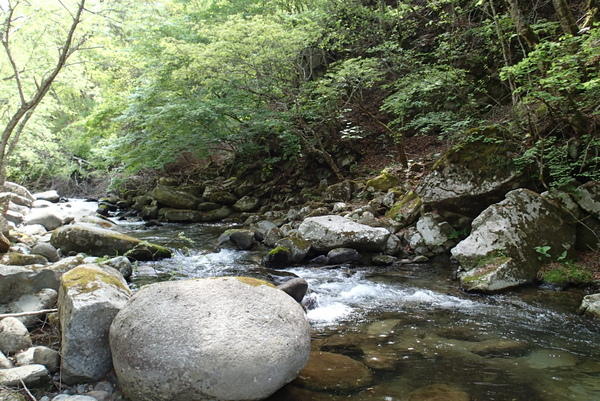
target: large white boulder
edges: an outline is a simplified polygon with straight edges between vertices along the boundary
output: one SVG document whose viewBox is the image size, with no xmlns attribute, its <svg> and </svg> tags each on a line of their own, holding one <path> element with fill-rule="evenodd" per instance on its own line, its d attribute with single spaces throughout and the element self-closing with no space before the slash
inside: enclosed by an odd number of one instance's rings
<svg viewBox="0 0 600 401">
<path fill-rule="evenodd" d="M 307 362 L 310 351 L 310 327 L 303 308 L 289 295 L 264 281 L 245 277 L 222 277 L 157 283 L 141 288 L 115 317 L 110 332 L 110 342 L 114 367 L 123 391 L 132 401 L 211 400 L 251 400 L 264 399 L 295 378 Z"/>
<path fill-rule="evenodd" d="M 298 229 L 300 236 L 306 240 L 310 241 L 313 248 L 318 251 L 328 251 L 337 248 L 352 248 L 360 250 L 375 251 L 384 251 L 390 233 L 387 229 L 372 227 L 358 223 L 344 217 L 336 215 L 326 215 L 328 216 L 309 217 L 304 220 Z"/>
<path fill-rule="evenodd" d="M 108 373 L 112 366 L 108 336 L 111 323 L 118 311 L 125 305 L 131 294 L 126 282 L 118 271 L 110 267 L 88 264 L 77 267 L 62 276 L 58 302 L 62 338 L 61 347 L 61 381 L 70 384 L 100 380 Z"/>
<path fill-rule="evenodd" d="M 461 266 L 458 275 L 464 289 L 470 291 L 495 292 L 534 281 L 537 273 L 543 264 L 555 261 L 565 253 L 573 252 L 575 241 L 575 227 L 566 222 L 568 215 L 559 207 L 533 191 L 521 189 L 508 192 L 505 200 L 487 208 L 473 221 L 471 234 L 450 251 Z M 539 251 L 541 247 L 547 247 L 545 253 Z"/>
</svg>

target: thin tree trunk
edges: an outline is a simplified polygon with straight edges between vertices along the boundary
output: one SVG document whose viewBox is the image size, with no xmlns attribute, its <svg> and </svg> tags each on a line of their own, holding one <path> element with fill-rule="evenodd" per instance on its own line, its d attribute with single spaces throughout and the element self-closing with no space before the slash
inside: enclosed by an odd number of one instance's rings
<svg viewBox="0 0 600 401">
<path fill-rule="evenodd" d="M 518 0 L 506 0 L 506 3 L 509 9 L 511 17 L 516 25 L 517 29 L 519 35 L 524 38 L 530 48 L 533 49 L 539 43 L 539 39 L 536 35 L 531 28 L 519 6 Z"/>
<path fill-rule="evenodd" d="M 588 0 L 588 11 L 586 19 L 584 23 L 584 28 L 590 29 L 596 24 L 600 21 L 600 0 Z"/>
<path fill-rule="evenodd" d="M 20 75 L 20 70 L 17 65 L 13 56 L 10 39 L 12 25 L 13 9 L 20 3 L 18 2 L 11 8 L 5 21 L 4 22 L 5 30 L 2 35 L 1 41 L 13 70 L 16 84 L 18 89 L 21 103 L 19 107 L 15 112 L 2 132 L 0 139 L 0 184 L 4 183 L 6 176 L 6 169 L 9 158 L 16 146 L 21 133 L 30 117 L 49 90 L 54 81 L 66 63 L 68 59 L 85 41 L 85 37 L 81 39 L 78 43 L 74 43 L 75 32 L 81 20 L 81 16 L 84 10 L 85 4 L 85 0 L 80 0 L 77 10 L 73 16 L 72 22 L 66 37 L 60 50 L 58 59 L 55 66 L 45 79 L 44 78 L 29 101 L 25 99 L 23 84 Z"/>
<path fill-rule="evenodd" d="M 576 23 L 568 4 L 566 0 L 551 0 L 557 13 L 558 14 L 561 26 L 565 34 L 574 36 L 578 34 L 579 28 Z"/>
</svg>

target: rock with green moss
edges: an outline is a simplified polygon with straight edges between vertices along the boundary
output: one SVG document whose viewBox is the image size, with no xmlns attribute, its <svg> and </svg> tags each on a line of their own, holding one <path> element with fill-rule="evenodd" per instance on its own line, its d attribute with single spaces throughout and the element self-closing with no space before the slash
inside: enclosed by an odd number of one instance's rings
<svg viewBox="0 0 600 401">
<path fill-rule="evenodd" d="M 410 191 L 402 196 L 385 214 L 386 217 L 399 223 L 403 227 L 413 224 L 419 217 L 422 206 L 421 198 L 414 192 Z"/>
<path fill-rule="evenodd" d="M 263 265 L 268 268 L 275 269 L 279 269 L 287 267 L 291 264 L 292 260 L 292 255 L 291 251 L 287 248 L 283 246 L 278 246 L 263 257 Z"/>
<path fill-rule="evenodd" d="M 220 247 L 232 247 L 236 249 L 247 250 L 251 248 L 254 244 L 254 238 L 255 234 L 253 230 L 247 229 L 228 229 L 220 235 L 217 241 L 217 245 Z"/>
<path fill-rule="evenodd" d="M 310 326 L 302 306 L 286 293 L 267 282 L 250 277 L 218 277 L 212 278 L 164 282 L 148 285 L 137 292 L 115 318 L 110 331 L 110 341 L 115 371 L 124 394 L 133 401 L 210 400 L 255 400 L 264 399 L 295 378 L 307 362 L 310 350 Z"/>
<path fill-rule="evenodd" d="M 224 206 L 223 207 L 206 212 L 202 215 L 201 222 L 217 222 L 222 220 L 230 216 L 234 211 L 230 207 Z"/>
<path fill-rule="evenodd" d="M 131 296 L 131 292 L 121 274 L 113 268 L 91 264 L 87 264 L 76 267 L 62 276 L 60 286 L 58 304 L 60 319 L 62 340 L 61 345 L 61 378 L 63 382 L 70 384 L 80 383 L 100 380 L 109 372 L 112 366 L 110 349 L 108 339 L 109 328 L 116 314 L 125 304 Z"/>
<path fill-rule="evenodd" d="M 146 242 L 128 235 L 105 229 L 91 224 L 80 223 L 70 225 L 61 227 L 54 231 L 51 238 L 52 245 L 61 250 L 63 254 L 74 253 L 85 253 L 92 256 L 114 256 L 123 255 L 135 260 L 154 260 L 171 257 L 171 253 L 168 249 L 158 245 Z"/>
<path fill-rule="evenodd" d="M 203 216 L 202 212 L 195 210 L 188 209 L 166 208 L 161 208 L 158 213 L 158 217 L 162 220 L 169 222 L 180 223 L 191 223 L 198 222 L 202 221 Z"/>
<path fill-rule="evenodd" d="M 371 189 L 380 192 L 385 192 L 392 188 L 399 186 L 401 182 L 399 178 L 388 171 L 389 170 L 384 169 L 379 176 L 376 177 L 367 181 L 366 186 L 367 190 Z"/>
<path fill-rule="evenodd" d="M 520 172 L 515 166 L 513 160 L 513 149 L 508 148 L 499 131 L 494 127 L 483 127 L 470 132 L 469 141 L 458 144 L 447 151 L 432 168 L 431 172 L 427 175 L 416 190 L 425 205 L 431 208 L 441 209 L 463 214 L 470 217 L 475 217 L 489 205 L 501 201 L 506 193 L 511 190 L 529 185 L 529 175 Z"/>
<path fill-rule="evenodd" d="M 596 318 L 600 318 L 600 292 L 595 294 L 591 294 L 584 297 L 578 310 L 578 312 L 586 316 Z"/>
<path fill-rule="evenodd" d="M 3 255 L 0 259 L 0 263 L 6 265 L 26 266 L 29 265 L 43 265 L 48 263 L 48 261 L 45 257 L 41 255 L 31 254 L 26 254 L 15 252 L 10 252 Z"/>
<path fill-rule="evenodd" d="M 564 220 L 565 214 L 561 209 L 535 192 L 524 189 L 508 192 L 505 200 L 488 208 L 473 221 L 471 234 L 451 250 L 453 257 L 461 264 L 458 275 L 465 290 L 491 293 L 534 281 L 542 264 L 555 261 L 565 253 L 574 250 L 575 238 L 575 228 Z M 540 246 L 545 248 L 546 252 L 539 253 Z"/>
<path fill-rule="evenodd" d="M 291 252 L 291 261 L 294 263 L 299 263 L 303 261 L 307 256 L 311 248 L 311 243 L 308 241 L 298 237 L 284 237 L 276 242 L 275 245 L 277 247 L 281 246 L 287 249 Z"/>
<path fill-rule="evenodd" d="M 166 206 L 178 209 L 195 209 L 201 201 L 200 198 L 186 191 L 179 190 L 177 187 L 159 184 L 153 190 L 151 194 L 154 199 Z"/>
</svg>

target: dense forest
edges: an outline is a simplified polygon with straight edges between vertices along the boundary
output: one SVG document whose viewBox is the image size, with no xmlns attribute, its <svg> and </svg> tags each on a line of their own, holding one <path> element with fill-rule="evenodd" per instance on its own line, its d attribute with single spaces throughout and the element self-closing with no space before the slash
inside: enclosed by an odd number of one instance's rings
<svg viewBox="0 0 600 401">
<path fill-rule="evenodd" d="M 264 171 L 282 170 L 313 157 L 329 167 L 338 179 L 359 172 L 360 160 L 342 167 L 331 155 L 335 148 L 347 147 L 366 157 L 369 150 L 378 149 L 386 165 L 403 168 L 416 153 L 415 142 L 465 146 L 477 139 L 510 147 L 516 166 L 530 169 L 544 188 L 600 179 L 600 36 L 598 0 L 434 0 L 275 0 L 158 0 L 1 0 L 0 107 L 1 112 L 0 177 L 38 188 L 57 187 L 72 193 L 82 193 L 102 181 L 122 187 L 130 176 L 154 177 L 168 170 L 190 173 L 209 162 L 228 160 L 234 168 L 254 166 Z"/>
</svg>

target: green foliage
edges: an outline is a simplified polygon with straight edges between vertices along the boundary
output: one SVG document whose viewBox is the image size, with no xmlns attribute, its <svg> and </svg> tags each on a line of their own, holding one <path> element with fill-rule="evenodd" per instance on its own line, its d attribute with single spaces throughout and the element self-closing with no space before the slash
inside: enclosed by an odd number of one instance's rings
<svg viewBox="0 0 600 401">
<path fill-rule="evenodd" d="M 427 135 L 452 136 L 464 131 L 476 123 L 472 90 L 473 84 L 467 80 L 467 71 L 461 69 L 443 66 L 422 65 L 410 73 L 395 81 L 393 85 L 394 91 L 383 103 L 382 109 L 395 117 L 392 123 L 401 133 Z"/>
</svg>

